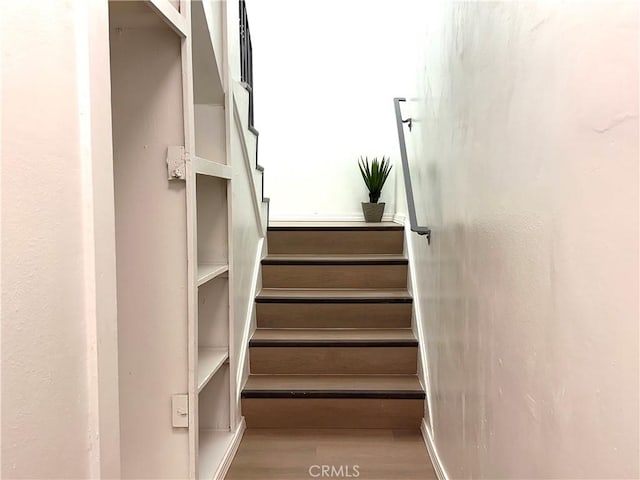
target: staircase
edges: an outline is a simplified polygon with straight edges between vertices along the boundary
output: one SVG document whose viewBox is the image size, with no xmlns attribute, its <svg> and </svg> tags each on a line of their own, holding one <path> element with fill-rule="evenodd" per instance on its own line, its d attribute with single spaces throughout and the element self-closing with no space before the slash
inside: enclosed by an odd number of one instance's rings
<svg viewBox="0 0 640 480">
<path fill-rule="evenodd" d="M 411 329 L 412 300 L 407 290 L 407 260 L 403 255 L 403 227 L 395 223 L 367 224 L 356 222 L 327 224 L 285 224 L 268 227 L 269 254 L 262 262 L 263 287 L 256 299 L 257 328 L 249 343 L 250 375 L 242 393 L 242 409 L 248 428 L 418 428 L 424 415 L 424 391 L 417 378 L 418 343 Z"/>
</svg>

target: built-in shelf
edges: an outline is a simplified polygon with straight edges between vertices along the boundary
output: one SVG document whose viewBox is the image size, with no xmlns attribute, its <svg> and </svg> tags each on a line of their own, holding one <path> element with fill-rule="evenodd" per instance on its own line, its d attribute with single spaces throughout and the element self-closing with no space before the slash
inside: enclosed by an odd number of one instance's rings
<svg viewBox="0 0 640 480">
<path fill-rule="evenodd" d="M 234 432 L 227 430 L 217 430 L 201 429 L 199 432 L 199 450 L 198 454 L 199 480 L 210 480 L 216 478 L 222 465 L 222 460 L 228 450 L 230 449 L 234 439 Z"/>
<path fill-rule="evenodd" d="M 193 160 L 194 167 L 197 174 L 205 175 L 227 179 L 231 179 L 232 175 L 232 167 L 228 165 L 223 164 L 203 158 L 195 156 Z"/>
<path fill-rule="evenodd" d="M 200 286 L 209 281 L 215 278 L 228 271 L 228 264 L 218 263 L 205 263 L 198 265 L 198 270 L 197 285 Z"/>
<path fill-rule="evenodd" d="M 223 348 L 199 347 L 198 352 L 198 392 L 201 392 L 202 390 L 225 362 L 228 360 L 228 348 Z"/>
<path fill-rule="evenodd" d="M 227 139 L 229 134 L 221 65 L 226 48 L 226 32 L 224 28 L 226 13 L 224 2 L 192 1 L 190 10 L 193 81 L 193 143 L 190 153 L 190 180 L 195 180 L 195 234 L 197 277 L 197 406 L 197 417 L 193 424 L 197 429 L 193 434 L 198 437 L 196 450 L 198 478 L 210 480 L 221 478 L 235 437 L 231 431 L 231 382 L 232 374 L 229 362 L 230 289 L 229 274 L 229 248 L 232 166 L 228 164 Z"/>
</svg>

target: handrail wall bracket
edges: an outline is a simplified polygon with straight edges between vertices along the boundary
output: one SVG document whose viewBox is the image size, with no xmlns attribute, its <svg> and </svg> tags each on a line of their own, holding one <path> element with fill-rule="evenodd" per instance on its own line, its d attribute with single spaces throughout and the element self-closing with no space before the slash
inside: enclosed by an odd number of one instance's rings
<svg viewBox="0 0 640 480">
<path fill-rule="evenodd" d="M 401 102 L 405 102 L 406 98 L 396 97 L 394 100 L 394 105 L 399 142 L 405 189 L 407 200 L 407 206 L 411 231 L 421 235 L 426 236 L 428 244 L 430 244 L 431 236 L 431 228 L 426 226 L 418 226 L 417 220 L 413 190 L 407 155 L 405 138 L 403 124 L 408 123 L 409 130 L 411 131 L 413 121 L 411 117 L 403 120 L 400 105 Z"/>
</svg>

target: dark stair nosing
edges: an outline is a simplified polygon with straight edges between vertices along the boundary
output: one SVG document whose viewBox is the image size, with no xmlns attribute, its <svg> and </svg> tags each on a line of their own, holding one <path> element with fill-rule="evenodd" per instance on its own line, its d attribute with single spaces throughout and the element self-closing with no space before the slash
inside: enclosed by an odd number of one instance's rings
<svg viewBox="0 0 640 480">
<path fill-rule="evenodd" d="M 262 297 L 258 296 L 256 299 L 256 303 L 280 303 L 303 304 L 323 303 L 336 304 L 371 304 L 394 303 L 408 304 L 413 302 L 412 298 L 408 297 L 401 298 L 385 297 L 368 298 L 346 297 L 289 297 L 285 296 L 279 297 L 272 296 L 268 297 Z"/>
<path fill-rule="evenodd" d="M 404 231 L 404 226 L 400 225 L 396 226 L 387 225 L 381 226 L 370 225 L 354 226 L 340 226 L 336 225 L 328 226 L 299 226 L 295 225 L 287 226 L 268 226 L 268 231 Z"/>
<path fill-rule="evenodd" d="M 315 340 L 301 339 L 251 339 L 249 343 L 249 348 L 272 347 L 372 347 L 376 348 L 381 347 L 417 347 L 418 343 L 417 339 L 389 339 L 391 340 L 379 339 L 343 340 L 329 339 L 319 339 Z"/>
<path fill-rule="evenodd" d="M 320 256 L 302 256 L 301 254 L 300 258 L 289 257 L 285 258 L 281 258 L 267 257 L 262 260 L 262 265 L 366 265 L 408 265 L 408 259 L 404 258 L 362 258 L 351 257 L 339 258 L 335 256 L 327 256 L 327 259 Z"/>
<path fill-rule="evenodd" d="M 327 390 L 314 390 L 310 389 L 302 390 L 262 389 L 256 389 L 254 390 L 243 390 L 241 394 L 241 398 L 315 398 L 358 399 L 425 399 L 426 395 L 424 391 L 412 390 Z"/>
<path fill-rule="evenodd" d="M 370 296 L 371 290 L 345 289 L 336 289 L 332 291 L 342 292 L 338 294 L 331 294 L 330 291 L 324 292 L 320 289 L 263 289 L 256 297 L 256 303 L 290 303 L 294 304 L 299 303 L 348 304 L 406 303 L 413 303 L 413 299 L 408 291 L 404 291 L 399 295 L 397 290 L 392 291 L 395 295 L 385 293 L 385 289 L 374 290 L 374 294 Z"/>
</svg>

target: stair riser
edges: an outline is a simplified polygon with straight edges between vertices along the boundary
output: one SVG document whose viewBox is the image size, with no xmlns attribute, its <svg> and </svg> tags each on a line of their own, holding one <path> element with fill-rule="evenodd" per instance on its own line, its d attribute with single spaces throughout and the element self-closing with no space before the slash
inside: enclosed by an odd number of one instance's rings
<svg viewBox="0 0 640 480">
<path fill-rule="evenodd" d="M 418 428 L 424 415 L 424 400 L 410 399 L 294 399 L 287 398 L 264 399 L 244 398 L 242 402 L 242 411 L 248 428 Z"/>
<path fill-rule="evenodd" d="M 256 374 L 415 374 L 417 370 L 417 347 L 412 346 L 390 347 L 250 347 L 250 372 Z"/>
<path fill-rule="evenodd" d="M 256 307 L 258 328 L 409 328 L 411 324 L 412 307 L 410 303 L 398 303 L 346 304 L 302 303 L 257 303 Z"/>
<path fill-rule="evenodd" d="M 385 231 L 268 231 L 268 244 L 269 252 L 273 254 L 403 254 L 403 238 L 404 234 L 402 230 Z"/>
<path fill-rule="evenodd" d="M 262 271 L 263 287 L 268 288 L 405 288 L 407 284 L 407 265 L 262 265 Z"/>
</svg>

